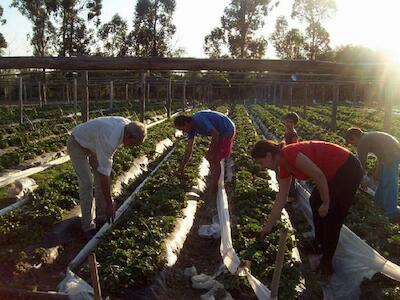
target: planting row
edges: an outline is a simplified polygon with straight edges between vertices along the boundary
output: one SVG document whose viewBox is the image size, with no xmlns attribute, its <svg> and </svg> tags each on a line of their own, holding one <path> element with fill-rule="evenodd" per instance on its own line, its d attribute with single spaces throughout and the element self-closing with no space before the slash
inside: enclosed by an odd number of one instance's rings
<svg viewBox="0 0 400 300">
<path fill-rule="evenodd" d="M 102 288 L 109 294 L 124 295 L 124 299 L 136 288 L 149 285 L 163 268 L 166 267 L 167 261 L 166 250 L 164 241 L 174 229 L 177 219 L 187 204 L 187 197 L 185 193 L 190 191 L 191 187 L 195 185 L 201 161 L 204 156 L 207 143 L 205 138 L 197 139 L 193 155 L 182 176 L 172 176 L 176 171 L 185 150 L 185 141 L 178 141 L 174 152 L 170 157 L 146 183 L 143 187 L 135 196 L 135 200 L 124 214 L 116 223 L 113 228 L 102 237 L 96 249 Z"/>
<path fill-rule="evenodd" d="M 382 211 L 374 205 L 369 196 L 364 193 L 359 191 L 356 195 L 354 203 L 346 220 L 345 224 L 356 234 L 376 250 L 390 260 L 398 264 L 400 263 L 400 226 L 389 222 L 383 215 Z M 373 291 L 381 296 L 388 295 L 393 295 L 400 292 L 395 288 L 397 283 L 380 275 L 375 275 L 372 281 L 366 281 L 363 290 L 364 295 Z M 273 115 L 270 111 L 270 107 L 252 106 L 251 111 L 255 113 L 275 136 L 283 136 L 284 131 L 284 127 L 279 118 Z M 299 134 L 301 138 L 307 135 L 308 139 L 319 139 L 337 143 L 338 138 L 333 135 L 324 134 L 322 139 L 319 135 L 319 128 L 314 132 L 312 126 L 299 128 Z M 282 109 L 281 116 L 286 112 Z"/>
<path fill-rule="evenodd" d="M 251 273 L 263 282 L 271 282 L 277 253 L 279 236 L 279 229 L 288 226 L 284 221 L 279 222 L 274 231 L 263 240 L 258 236 L 266 218 L 271 211 L 275 198 L 276 193 L 271 190 L 268 181 L 269 177 L 267 171 L 261 171 L 259 167 L 254 164 L 249 154 L 250 148 L 259 139 L 244 106 L 238 105 L 232 110 L 230 115 L 237 127 L 237 134 L 232 155 L 234 166 L 234 177 L 229 189 L 231 213 L 237 217 L 237 223 L 232 232 L 233 244 L 241 259 L 252 261 Z M 288 238 L 279 292 L 280 299 L 295 299 L 299 296 L 299 292 L 296 288 L 300 282 L 300 274 L 298 270 L 298 264 L 291 256 L 292 250 L 295 245 L 292 240 Z M 244 291 L 252 294 L 251 288 L 245 278 L 226 274 L 223 285 L 234 294 Z"/>
</svg>

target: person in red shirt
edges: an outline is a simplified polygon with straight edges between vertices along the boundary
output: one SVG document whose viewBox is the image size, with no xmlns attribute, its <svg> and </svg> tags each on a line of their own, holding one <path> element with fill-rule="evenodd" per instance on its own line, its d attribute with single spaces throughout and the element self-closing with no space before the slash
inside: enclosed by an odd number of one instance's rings
<svg viewBox="0 0 400 300">
<path fill-rule="evenodd" d="M 301 142 L 285 146 L 269 140 L 263 140 L 256 143 L 251 152 L 253 158 L 261 167 L 273 170 L 277 173 L 279 180 L 279 190 L 270 215 L 261 232 L 262 237 L 269 233 L 279 218 L 288 198 L 289 189 L 292 178 L 303 180 L 312 179 L 316 185 L 309 199 L 313 214 L 313 220 L 315 232 L 314 244 L 315 252 L 323 255 L 317 272 L 324 276 L 330 276 L 333 272 L 332 261 L 338 242 L 341 228 L 354 198 L 355 194 L 363 176 L 362 168 L 358 159 L 346 149 L 338 145 L 320 141 L 311 141 Z"/>
</svg>

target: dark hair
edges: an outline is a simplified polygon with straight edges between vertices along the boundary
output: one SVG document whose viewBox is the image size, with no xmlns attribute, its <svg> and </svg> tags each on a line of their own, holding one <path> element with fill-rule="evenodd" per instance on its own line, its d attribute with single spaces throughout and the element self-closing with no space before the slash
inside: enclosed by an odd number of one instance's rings
<svg viewBox="0 0 400 300">
<path fill-rule="evenodd" d="M 283 118 L 284 120 L 288 120 L 288 119 L 293 121 L 295 125 L 297 124 L 300 118 L 298 114 L 295 112 L 290 112 L 286 114 Z"/>
<path fill-rule="evenodd" d="M 270 140 L 260 140 L 254 145 L 252 151 L 251 149 L 251 154 L 252 158 L 261 158 L 265 157 L 267 153 L 271 153 L 273 157 L 274 156 L 279 153 L 280 153 L 284 145 L 284 143 L 278 143 L 274 141 Z"/>
<path fill-rule="evenodd" d="M 345 135 L 346 144 L 347 143 L 349 143 L 349 140 L 354 138 L 355 137 L 360 137 L 363 133 L 363 132 L 360 128 L 356 127 L 352 127 L 348 129 Z"/>
<path fill-rule="evenodd" d="M 177 126 L 184 126 L 186 124 L 191 122 L 192 121 L 192 117 L 191 116 L 179 115 L 181 116 L 177 116 L 174 121 L 174 125 Z"/>
</svg>

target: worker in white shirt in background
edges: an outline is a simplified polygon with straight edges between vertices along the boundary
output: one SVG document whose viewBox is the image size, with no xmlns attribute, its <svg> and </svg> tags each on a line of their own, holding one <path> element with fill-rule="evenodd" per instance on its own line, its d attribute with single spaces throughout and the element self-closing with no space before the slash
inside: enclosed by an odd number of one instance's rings
<svg viewBox="0 0 400 300">
<path fill-rule="evenodd" d="M 146 130 L 145 125 L 139 122 L 134 122 L 122 117 L 100 117 L 81 124 L 73 128 L 71 135 L 67 142 L 67 149 L 71 159 L 72 164 L 78 176 L 80 205 L 82 214 L 82 229 L 88 239 L 96 233 L 96 223 L 98 228 L 106 222 L 113 222 L 115 215 L 115 205 L 112 198 L 111 191 L 111 181 L 110 177 L 111 173 L 114 154 L 119 145 L 123 144 L 126 146 L 131 147 L 142 143 L 146 136 Z M 94 176 L 95 190 L 95 202 L 93 198 L 93 181 L 90 167 L 92 168 Z"/>
</svg>

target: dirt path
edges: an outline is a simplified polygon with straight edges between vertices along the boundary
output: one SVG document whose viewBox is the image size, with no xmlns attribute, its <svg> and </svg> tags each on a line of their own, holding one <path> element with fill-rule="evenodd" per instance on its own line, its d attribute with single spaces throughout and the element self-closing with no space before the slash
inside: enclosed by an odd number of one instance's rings
<svg viewBox="0 0 400 300">
<path fill-rule="evenodd" d="M 215 206 L 215 194 L 211 197 L 203 197 L 205 200 L 204 204 L 200 202 L 192 228 L 179 255 L 176 263 L 172 269 L 168 272 L 166 290 L 161 294 L 159 299 L 166 300 L 200 299 L 200 295 L 206 293 L 206 290 L 197 290 L 192 288 L 190 280 L 184 277 L 184 269 L 195 265 L 198 274 L 203 273 L 211 276 L 218 268 L 222 262 L 219 250 L 220 240 L 203 238 L 198 235 L 198 229 L 200 225 L 211 224 L 212 215 L 216 213 Z"/>
</svg>

